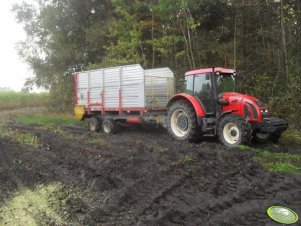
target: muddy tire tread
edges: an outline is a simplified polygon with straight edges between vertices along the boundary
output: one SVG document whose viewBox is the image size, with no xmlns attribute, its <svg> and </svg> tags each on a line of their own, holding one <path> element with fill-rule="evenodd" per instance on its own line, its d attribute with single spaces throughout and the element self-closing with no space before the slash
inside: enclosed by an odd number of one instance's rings
<svg viewBox="0 0 301 226">
<path fill-rule="evenodd" d="M 200 140 L 201 138 L 201 129 L 198 125 L 197 121 L 197 117 L 194 108 L 185 100 L 181 100 L 174 102 L 170 108 L 168 109 L 167 124 L 167 128 L 168 132 L 174 139 L 179 140 L 186 140 L 190 142 L 196 142 Z M 186 136 L 180 138 L 175 135 L 172 130 L 170 120 L 171 116 L 174 111 L 174 110 L 178 109 L 180 108 L 185 111 L 188 117 L 189 117 L 190 131 Z"/>
<path fill-rule="evenodd" d="M 251 133 L 251 128 L 249 123 L 243 118 L 238 115 L 231 114 L 224 116 L 219 122 L 217 128 L 217 132 L 219 140 L 223 145 L 229 148 L 231 148 L 241 144 L 246 144 L 246 145 L 250 144 L 252 138 Z M 224 124 L 225 125 L 230 122 L 231 122 L 235 124 L 239 129 L 241 133 L 241 135 L 239 144 L 228 144 L 224 138 L 223 135 Z"/>
</svg>

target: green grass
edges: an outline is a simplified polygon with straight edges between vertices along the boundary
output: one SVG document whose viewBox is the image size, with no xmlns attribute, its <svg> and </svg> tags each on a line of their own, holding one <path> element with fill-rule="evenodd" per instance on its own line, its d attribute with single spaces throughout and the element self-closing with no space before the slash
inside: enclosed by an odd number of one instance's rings
<svg viewBox="0 0 301 226">
<path fill-rule="evenodd" d="M 280 144 L 285 145 L 290 144 L 288 145 L 293 145 L 300 146 L 301 148 L 301 131 L 293 130 L 289 130 L 285 131 L 282 135 L 280 140 Z"/>
<path fill-rule="evenodd" d="M 85 125 L 84 121 L 79 121 L 75 119 L 73 115 L 68 113 L 50 113 L 46 111 L 42 113 L 35 114 L 29 115 L 21 115 L 17 116 L 17 121 L 25 125 L 36 125 L 40 127 L 41 129 L 46 130 L 50 130 L 61 135 L 64 139 L 74 140 L 78 141 L 82 139 L 81 136 L 74 134 L 68 132 L 64 130 L 62 126 L 73 125 Z"/>
<path fill-rule="evenodd" d="M 156 145 L 154 149 L 159 152 L 162 153 L 167 153 L 169 150 L 170 149 L 166 147 L 162 147 L 158 145 L 157 146 Z"/>
<path fill-rule="evenodd" d="M 52 225 L 68 225 L 67 217 L 61 214 L 66 212 L 65 207 L 60 199 L 59 194 L 63 189 L 61 184 L 51 184 L 46 186 L 44 185 L 38 185 L 35 189 L 31 190 L 26 188 L 22 189 L 14 194 L 14 196 L 7 200 L 6 199 L 5 205 L 0 206 L 0 225 L 29 225 L 33 226 L 38 225 L 48 225 L 50 221 Z"/>
<path fill-rule="evenodd" d="M 239 145 L 238 148 L 242 151 L 246 151 L 251 150 L 255 151 L 256 155 L 254 156 L 254 160 L 260 164 L 269 171 L 277 173 L 301 174 L 301 154 L 295 154 L 262 150 L 258 148 L 254 148 L 244 145 Z M 283 133 L 278 145 L 283 146 L 288 145 L 290 148 L 301 147 L 301 132 L 294 130 L 288 130 Z M 279 147 L 276 144 L 275 147 Z"/>
<path fill-rule="evenodd" d="M 238 148 L 243 151 L 247 151 L 252 149 L 248 146 L 246 145 L 239 145 Z"/>
<path fill-rule="evenodd" d="M 100 138 L 96 139 L 87 139 L 85 142 L 85 144 L 90 145 L 94 145 L 103 147 L 110 148 L 111 146 L 111 144 Z"/>
<path fill-rule="evenodd" d="M 49 98 L 49 94 L 45 93 L 35 93 L 15 92 L 0 92 L 0 109 L 3 110 L 8 110 L 25 107 L 34 107 L 45 106 L 48 104 Z"/>
<path fill-rule="evenodd" d="M 280 173 L 301 174 L 301 154 L 280 153 L 278 153 L 267 151 L 261 151 L 254 157 L 255 161 L 256 161 L 262 165 L 263 167 L 272 172 Z"/>
<path fill-rule="evenodd" d="M 28 125 L 36 125 L 45 126 L 64 125 L 82 125 L 85 123 L 81 121 L 76 120 L 72 114 L 68 114 L 48 113 L 44 113 L 46 114 L 28 115 L 19 115 L 21 116 L 17 117 L 17 120 L 23 124 Z"/>
<path fill-rule="evenodd" d="M 0 127 L 0 137 L 8 137 L 17 142 L 21 144 L 26 144 L 31 146 L 37 149 L 37 148 L 42 147 L 42 145 L 39 141 L 37 136 L 29 132 L 25 131 L 21 131 L 10 129 L 11 128 Z"/>
</svg>

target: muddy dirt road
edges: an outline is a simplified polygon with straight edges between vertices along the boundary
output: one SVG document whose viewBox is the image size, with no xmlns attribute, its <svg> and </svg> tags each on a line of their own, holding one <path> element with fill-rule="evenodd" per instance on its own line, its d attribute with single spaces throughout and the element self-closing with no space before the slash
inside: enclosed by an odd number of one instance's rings
<svg viewBox="0 0 301 226">
<path fill-rule="evenodd" d="M 19 123 L 11 123 L 10 128 L 20 131 L 28 131 L 36 135 L 42 145 L 38 148 L 18 143 L 6 137 L 0 138 L 0 216 L 0 223 L 12 226 L 18 222 L 25 226 L 27 222 L 33 222 L 37 225 L 279 225 L 268 218 L 265 212 L 270 205 L 287 205 L 301 215 L 301 176 L 273 174 L 263 169 L 252 160 L 253 151 L 226 150 L 216 142 L 195 144 L 176 142 L 171 139 L 163 129 L 124 129 L 115 135 L 95 134 L 76 126 L 63 126 L 61 131 L 46 130 L 36 126 L 26 126 Z M 11 203 L 23 204 L 14 199 L 25 193 L 25 200 L 31 195 L 44 194 L 51 210 L 44 210 L 38 201 L 32 201 L 24 208 L 30 216 L 25 223 L 14 211 L 18 208 Z M 47 187 L 44 193 L 41 186 Z M 38 204 L 42 208 L 34 208 Z M 59 185 L 57 190 L 53 185 Z M 21 194 L 22 189 L 27 191 Z M 10 205 L 13 210 L 9 210 Z"/>
</svg>

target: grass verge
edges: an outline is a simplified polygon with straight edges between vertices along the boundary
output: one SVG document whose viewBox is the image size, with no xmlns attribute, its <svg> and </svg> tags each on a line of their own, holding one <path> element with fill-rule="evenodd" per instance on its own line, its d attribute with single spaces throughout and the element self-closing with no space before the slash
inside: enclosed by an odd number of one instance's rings
<svg viewBox="0 0 301 226">
<path fill-rule="evenodd" d="M 280 153 L 267 151 L 261 151 L 253 158 L 259 163 L 263 166 L 263 167 L 272 172 L 280 173 L 301 174 L 301 154 Z"/>
<path fill-rule="evenodd" d="M 26 144 L 31 146 L 37 149 L 38 148 L 42 147 L 42 143 L 41 145 L 40 143 L 37 136 L 31 133 L 26 131 L 22 131 L 14 130 L 10 128 L 2 127 L 0 127 L 0 136 L 3 137 L 8 137 L 17 142 L 21 144 Z"/>
<path fill-rule="evenodd" d="M 62 206 L 62 202 L 58 196 L 62 188 L 61 184 L 51 184 L 46 186 L 42 185 L 37 186 L 36 188 L 32 190 L 25 188 L 16 193 L 11 199 L 6 201 L 4 205 L 0 207 L 0 225 L 7 225 L 11 226 L 16 225 L 29 225 L 33 226 L 38 225 L 67 225 L 66 217 L 62 216 L 57 213 L 65 213 L 64 206 Z"/>
<path fill-rule="evenodd" d="M 301 131 L 293 130 L 288 130 L 284 132 L 281 137 L 280 142 L 281 145 L 287 145 L 287 144 L 296 146 L 301 147 Z"/>
<path fill-rule="evenodd" d="M 16 119 L 23 124 L 28 125 L 38 125 L 48 127 L 62 125 L 83 125 L 85 124 L 81 121 L 76 120 L 72 114 L 62 113 L 64 114 L 54 113 L 44 113 L 46 114 L 28 115 L 21 115 Z"/>
</svg>

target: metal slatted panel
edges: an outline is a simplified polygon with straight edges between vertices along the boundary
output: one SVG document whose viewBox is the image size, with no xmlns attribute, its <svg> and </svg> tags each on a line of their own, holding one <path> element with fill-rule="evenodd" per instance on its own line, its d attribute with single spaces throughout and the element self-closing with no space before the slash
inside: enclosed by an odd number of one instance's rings
<svg viewBox="0 0 301 226">
<path fill-rule="evenodd" d="M 122 97 L 122 107 L 127 108 L 141 108 L 145 107 L 144 92 L 144 72 L 143 68 L 139 65 L 132 65 L 128 66 L 122 67 L 121 87 Z"/>
<path fill-rule="evenodd" d="M 160 69 L 155 69 L 145 70 L 145 90 L 146 106 L 149 107 L 160 107 L 164 108 L 167 104 L 170 99 L 174 96 L 174 76 L 172 71 L 168 68 L 158 68 Z"/>
<path fill-rule="evenodd" d="M 88 95 L 87 96 L 88 90 L 88 72 L 81 72 L 83 73 L 78 73 L 78 85 L 77 83 L 78 91 L 77 89 L 78 103 L 80 105 L 87 105 Z"/>
<path fill-rule="evenodd" d="M 107 68 L 109 69 L 104 69 L 104 95 L 105 99 L 104 100 L 105 108 L 118 108 L 119 104 L 119 94 L 120 80 L 119 76 L 120 76 L 119 72 L 120 68 Z"/>
<path fill-rule="evenodd" d="M 81 72 L 78 73 L 78 82 L 77 86 L 78 100 L 78 104 L 88 106 L 88 102 L 92 105 L 96 104 L 100 106 L 102 103 L 102 95 L 104 92 L 104 108 L 119 108 L 120 106 L 119 92 L 121 91 L 122 100 L 121 101 L 121 107 L 126 108 L 141 108 L 145 107 L 144 90 L 144 72 L 143 68 L 139 65 L 130 65 L 126 66 L 100 69 L 91 71 Z M 100 110 L 100 107 L 96 106 L 92 106 L 90 110 Z"/>
<path fill-rule="evenodd" d="M 100 105 L 102 104 L 102 97 L 103 81 L 103 70 L 102 69 L 91 71 L 90 72 L 89 77 L 90 75 L 89 81 L 90 99 L 90 104 L 96 104 L 96 103 Z"/>
</svg>

